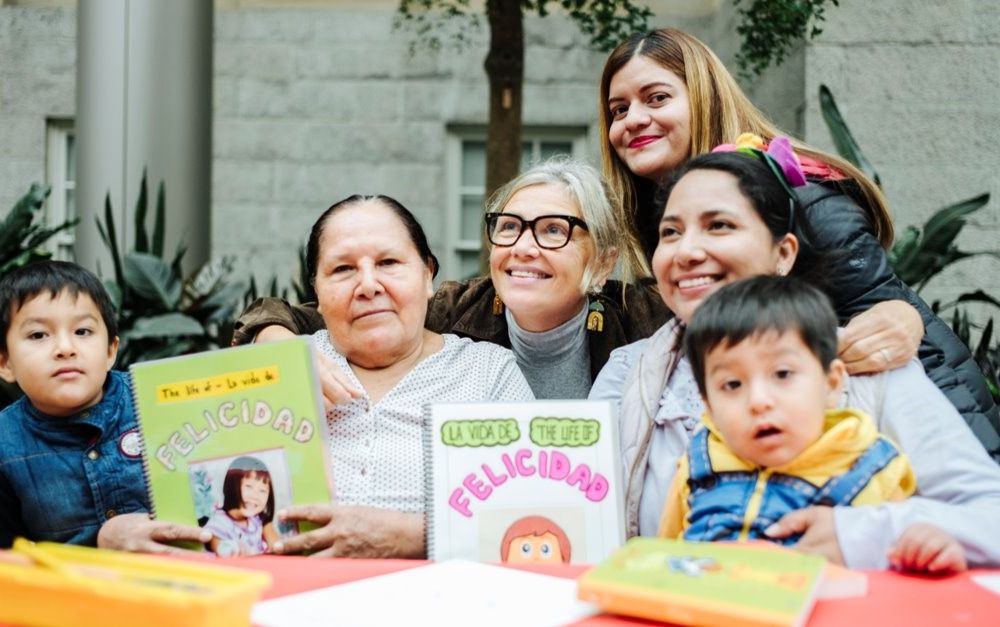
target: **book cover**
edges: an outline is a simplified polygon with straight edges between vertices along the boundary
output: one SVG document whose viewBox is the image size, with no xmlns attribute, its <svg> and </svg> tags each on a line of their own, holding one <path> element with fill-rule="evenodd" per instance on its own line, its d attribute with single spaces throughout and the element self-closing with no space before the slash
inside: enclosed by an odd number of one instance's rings
<svg viewBox="0 0 1000 627">
<path fill-rule="evenodd" d="M 578 597 L 594 603 L 606 611 L 687 625 L 712 625 L 783 626 L 803 624 L 811 611 L 826 563 L 823 557 L 779 549 L 773 551 L 734 543 L 697 543 L 668 539 L 635 537 L 607 560 L 582 575 L 578 580 Z"/>
<path fill-rule="evenodd" d="M 430 560 L 461 559 L 498 562 L 593 563 L 603 560 L 625 541 L 617 430 L 610 403 L 581 401 L 538 401 L 527 403 L 446 403 L 429 405 L 425 431 L 425 460 L 428 485 L 427 523 Z"/>
<path fill-rule="evenodd" d="M 296 525 L 275 520 L 277 510 L 291 505 L 330 502 L 333 492 L 329 459 L 327 428 L 311 341 L 304 337 L 279 342 L 258 344 L 135 364 L 130 368 L 136 410 L 144 444 L 144 463 L 154 518 L 207 528 L 214 536 L 206 548 L 220 555 L 250 555 L 262 553 L 279 538 L 298 532 Z"/>
<path fill-rule="evenodd" d="M 100 626 L 105 627 L 131 627 L 139 623 L 146 627 L 201 627 L 250 625 L 251 607 L 273 580 L 267 573 L 147 555 L 81 546 L 43 542 L 34 543 L 18 537 L 10 551 L 0 551 L 0 587 L 3 591 L 3 601 L 0 605 L 0 624 Z"/>
</svg>

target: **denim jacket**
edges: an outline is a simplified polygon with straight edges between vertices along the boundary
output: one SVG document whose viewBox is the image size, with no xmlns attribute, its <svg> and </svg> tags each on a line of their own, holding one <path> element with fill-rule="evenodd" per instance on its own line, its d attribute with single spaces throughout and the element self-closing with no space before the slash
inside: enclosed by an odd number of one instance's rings
<svg viewBox="0 0 1000 627">
<path fill-rule="evenodd" d="M 0 547 L 11 546 L 14 536 L 23 536 L 33 540 L 95 545 L 98 530 L 104 522 L 116 514 L 149 511 L 141 457 L 142 449 L 128 375 L 112 370 L 106 379 L 102 401 L 76 416 L 64 418 L 48 416 L 37 411 L 24 396 L 0 413 Z"/>
</svg>

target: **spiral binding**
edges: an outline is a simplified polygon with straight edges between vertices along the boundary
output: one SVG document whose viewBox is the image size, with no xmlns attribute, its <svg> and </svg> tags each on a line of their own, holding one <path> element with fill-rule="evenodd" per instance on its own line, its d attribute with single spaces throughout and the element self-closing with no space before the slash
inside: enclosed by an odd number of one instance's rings
<svg viewBox="0 0 1000 627">
<path fill-rule="evenodd" d="M 434 427 L 433 410 L 430 403 L 424 403 L 423 408 L 423 425 L 422 434 L 424 475 L 425 544 L 427 551 L 427 556 L 430 561 L 435 560 L 434 537 L 434 483 L 433 447 L 435 431 Z"/>
<path fill-rule="evenodd" d="M 134 378 L 134 370 L 135 366 L 130 366 L 128 375 L 129 379 L 130 392 L 133 400 L 133 411 L 135 411 L 138 424 L 140 428 L 139 432 L 142 453 L 141 457 L 143 474 L 149 507 L 149 513 L 152 519 L 157 519 L 156 508 L 153 496 L 150 469 L 149 455 L 146 443 L 146 439 L 145 426 L 139 413 L 139 401 Z"/>
</svg>

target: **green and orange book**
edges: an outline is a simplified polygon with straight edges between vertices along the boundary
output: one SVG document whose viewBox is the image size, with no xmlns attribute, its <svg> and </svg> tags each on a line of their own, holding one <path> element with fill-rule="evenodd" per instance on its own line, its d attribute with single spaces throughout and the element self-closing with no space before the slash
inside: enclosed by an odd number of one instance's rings
<svg viewBox="0 0 1000 627">
<path fill-rule="evenodd" d="M 328 431 L 318 381 L 314 349 L 307 337 L 207 352 L 135 364 L 130 369 L 137 415 L 143 440 L 147 486 L 155 518 L 177 523 L 229 530 L 240 539 L 218 534 L 217 552 L 222 555 L 242 555 L 266 552 L 266 538 L 284 537 L 299 531 L 294 525 L 279 522 L 273 514 L 289 505 L 331 502 L 333 486 L 329 460 Z M 240 492 L 247 476 L 262 481 L 268 493 L 254 506 L 253 497 Z M 256 531 L 257 543 L 243 539 Z M 234 508 L 234 498 L 242 502 Z"/>
<path fill-rule="evenodd" d="M 578 598 L 597 604 L 604 611 L 688 625 L 736 625 L 762 627 L 802 625 L 808 617 L 814 604 L 826 565 L 825 558 L 777 548 L 769 550 L 757 544 L 745 545 L 730 543 L 698 543 L 657 538 L 633 538 L 607 560 L 582 575 L 578 581 Z"/>
</svg>

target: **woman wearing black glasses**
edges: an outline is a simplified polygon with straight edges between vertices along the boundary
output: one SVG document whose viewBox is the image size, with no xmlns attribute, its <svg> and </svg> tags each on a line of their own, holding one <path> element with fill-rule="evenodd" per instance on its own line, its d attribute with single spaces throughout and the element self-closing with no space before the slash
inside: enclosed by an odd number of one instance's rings
<svg viewBox="0 0 1000 627">
<path fill-rule="evenodd" d="M 624 221 L 616 215 L 605 184 L 596 169 L 573 159 L 554 159 L 535 165 L 497 191 L 488 204 L 485 223 L 490 244 L 490 276 L 462 282 L 444 282 L 429 302 L 426 327 L 435 332 L 452 333 L 479 341 L 489 341 L 512 349 L 519 365 L 537 398 L 586 398 L 593 381 L 613 349 L 651 335 L 670 315 L 654 289 L 608 280 L 622 248 Z M 259 299 L 246 310 L 235 325 L 234 344 L 275 339 L 294 333 L 310 333 L 322 327 L 322 318 L 310 307 L 292 307 L 279 299 Z M 360 394 L 334 368 L 323 377 L 324 396 L 333 404 Z"/>
</svg>

